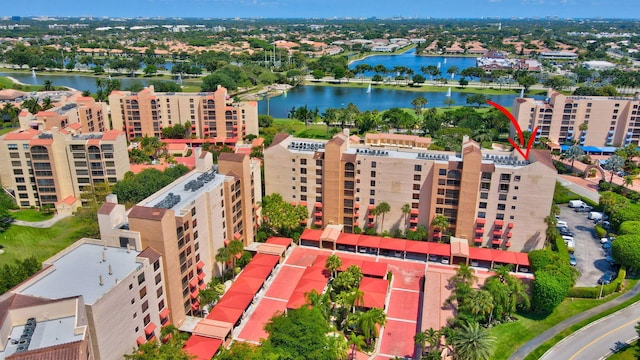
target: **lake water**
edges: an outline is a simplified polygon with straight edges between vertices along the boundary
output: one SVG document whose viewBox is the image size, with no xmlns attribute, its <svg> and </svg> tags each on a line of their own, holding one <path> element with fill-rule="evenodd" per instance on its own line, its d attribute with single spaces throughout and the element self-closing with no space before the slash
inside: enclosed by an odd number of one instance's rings
<svg viewBox="0 0 640 360">
<path fill-rule="evenodd" d="M 425 97 L 428 101 L 427 107 L 446 107 L 447 91 L 449 87 L 443 85 L 442 92 L 416 92 L 399 90 L 379 89 L 373 87 L 369 94 L 366 88 L 348 88 L 324 86 L 299 86 L 287 92 L 286 96 L 282 95 L 259 101 L 259 113 L 281 118 L 286 118 L 289 110 L 293 107 L 300 107 L 306 105 L 312 110 L 318 107 L 321 113 L 328 107 L 339 108 L 345 107 L 350 103 L 356 104 L 361 111 L 372 110 L 383 110 L 394 107 L 412 108 L 411 101 L 419 96 Z M 515 98 L 519 96 L 519 90 L 513 89 L 513 95 L 493 95 L 489 96 L 492 101 L 504 106 L 512 106 Z M 470 93 L 451 92 L 451 98 L 456 101 L 454 105 L 466 105 L 466 98 Z"/>
<path fill-rule="evenodd" d="M 50 80 L 54 86 L 64 86 L 73 88 L 80 91 L 88 90 L 93 93 L 97 91 L 96 82 L 97 77 L 82 75 L 69 74 L 53 75 L 41 75 L 36 73 L 34 78 L 31 73 L 21 72 L 0 72 L 0 76 L 10 76 L 25 84 L 39 85 L 43 85 L 45 80 Z M 113 77 L 121 82 L 121 88 L 124 89 L 136 83 L 146 86 L 154 80 L 146 79 Z"/>
<path fill-rule="evenodd" d="M 447 72 L 450 66 L 457 66 L 460 71 L 466 68 L 476 66 L 476 59 L 473 57 L 454 57 L 432 56 L 416 56 L 415 49 L 411 49 L 399 55 L 376 55 L 370 56 L 364 59 L 355 61 L 350 64 L 348 68 L 352 69 L 359 64 L 367 64 L 373 66 L 382 64 L 388 69 L 398 66 L 404 66 L 412 69 L 415 74 L 422 74 L 428 79 L 431 77 L 420 72 L 420 67 L 425 67 L 430 65 L 439 66 L 443 77 L 450 78 Z M 369 77 L 375 75 L 375 72 L 368 72 L 364 74 Z M 460 75 L 456 75 L 453 79 L 458 79 Z"/>
</svg>

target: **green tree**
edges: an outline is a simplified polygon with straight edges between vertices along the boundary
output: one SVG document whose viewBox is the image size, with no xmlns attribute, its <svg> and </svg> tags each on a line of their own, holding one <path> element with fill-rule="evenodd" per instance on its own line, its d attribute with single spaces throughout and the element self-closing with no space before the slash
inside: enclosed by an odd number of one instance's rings
<svg viewBox="0 0 640 360">
<path fill-rule="evenodd" d="M 573 145 L 567 149 L 568 150 L 563 153 L 563 157 L 571 161 L 571 166 L 573 170 L 575 160 L 578 159 L 584 155 L 584 152 L 580 146 L 576 145 Z"/>
<path fill-rule="evenodd" d="M 232 257 L 227 247 L 220 247 L 217 252 L 215 256 L 216 263 L 217 262 L 221 264 L 220 273 L 223 274 L 223 280 L 224 278 L 225 264 L 226 264 L 230 261 Z"/>
<path fill-rule="evenodd" d="M 303 205 L 293 206 L 291 203 L 285 202 L 280 194 L 276 193 L 262 197 L 262 204 L 263 225 L 270 228 L 276 233 L 287 236 L 293 229 L 299 228 L 301 221 L 307 219 L 308 215 L 308 209 Z"/>
<path fill-rule="evenodd" d="M 9 290 L 40 270 L 41 270 L 41 263 L 33 256 L 20 260 L 16 259 L 13 264 L 6 264 L 0 267 L 0 294 L 2 294 Z"/>
<path fill-rule="evenodd" d="M 384 222 L 385 214 L 390 212 L 391 209 L 389 204 L 386 202 L 381 202 L 376 206 L 375 211 L 376 209 L 376 214 L 378 214 L 382 216 L 381 225 L 381 229 L 384 229 Z"/>
<path fill-rule="evenodd" d="M 612 183 L 613 177 L 616 173 L 621 171 L 624 167 L 625 161 L 621 156 L 615 154 L 611 156 L 603 163 L 601 165 L 603 169 L 611 172 L 609 183 Z"/>
<path fill-rule="evenodd" d="M 524 91 L 527 92 L 529 91 L 529 88 L 537 83 L 537 79 L 534 76 L 528 75 L 524 76 L 521 76 L 517 78 L 518 84 L 524 87 Z"/>
<path fill-rule="evenodd" d="M 188 354 L 187 354 L 183 347 L 188 335 L 181 333 L 173 325 L 169 325 L 161 329 L 162 339 L 168 336 L 168 340 L 164 344 L 157 341 L 148 342 L 141 345 L 130 354 L 123 356 L 127 360 L 188 360 L 194 357 Z"/>
<path fill-rule="evenodd" d="M 365 339 L 363 335 L 356 335 L 354 332 L 350 333 L 348 343 L 351 347 L 351 353 L 350 358 L 355 360 L 356 356 L 356 350 L 361 351 L 366 344 Z"/>
<path fill-rule="evenodd" d="M 477 104 L 478 109 L 479 107 L 487 102 L 487 100 L 490 100 L 486 95 L 482 94 L 473 94 L 467 96 L 466 101 L 467 104 Z"/>
<path fill-rule="evenodd" d="M 239 240 L 231 240 L 228 245 L 227 247 L 231 256 L 232 260 L 233 268 L 233 276 L 235 279 L 236 267 L 236 262 L 237 256 L 242 254 L 244 250 L 244 244 Z"/>
<path fill-rule="evenodd" d="M 385 312 L 381 309 L 377 308 L 373 308 L 360 314 L 357 319 L 357 328 L 358 332 L 364 336 L 366 343 L 371 344 L 378 336 L 378 331 L 377 326 L 384 326 L 386 322 L 386 316 Z"/>
<path fill-rule="evenodd" d="M 563 301 L 567 294 L 569 289 L 567 285 L 563 283 L 563 279 L 559 277 L 551 271 L 545 271 L 543 270 L 534 272 L 535 278 L 532 289 L 532 307 L 537 311 L 543 313 L 549 313 L 558 305 Z"/>
<path fill-rule="evenodd" d="M 51 80 L 45 80 L 43 83 L 43 90 L 46 91 L 53 91 L 54 89 L 54 88 L 53 84 Z"/>
<path fill-rule="evenodd" d="M 428 100 L 423 96 L 419 96 L 415 98 L 414 98 L 411 102 L 417 115 L 420 116 L 422 112 L 423 108 L 428 102 Z"/>
<path fill-rule="evenodd" d="M 640 245 L 640 234 L 634 234 L 632 235 L 624 235 L 618 236 L 612 244 L 611 253 L 616 262 L 631 269 L 636 269 L 640 268 L 640 253 L 638 249 Z"/>
<path fill-rule="evenodd" d="M 430 225 L 434 230 L 438 230 L 444 234 L 449 226 L 449 223 L 448 218 L 442 215 L 436 215 L 433 219 Z"/>
<path fill-rule="evenodd" d="M 359 287 L 361 281 L 363 276 L 362 270 L 357 266 L 351 264 L 345 271 L 341 272 L 336 276 L 332 282 L 332 293 L 337 294 L 344 292 L 351 292 Z"/>
<path fill-rule="evenodd" d="M 412 78 L 412 82 L 415 84 L 423 84 L 426 80 L 426 79 L 423 75 L 419 74 L 415 74 Z"/>
<path fill-rule="evenodd" d="M 571 85 L 569 78 L 562 76 L 553 76 L 545 81 L 544 84 L 547 87 L 549 87 L 555 90 L 562 90 L 567 87 Z"/>
<path fill-rule="evenodd" d="M 408 218 L 410 214 L 411 210 L 411 205 L 407 203 L 406 203 L 402 205 L 401 210 L 404 216 L 405 227 L 408 223 Z"/>
<path fill-rule="evenodd" d="M 198 297 L 202 308 L 208 307 L 213 305 L 219 301 L 225 291 L 225 285 L 217 279 L 215 278 L 210 282 L 208 283 L 206 288 L 200 291 Z"/>
<path fill-rule="evenodd" d="M 484 360 L 489 359 L 492 353 L 493 345 L 495 338 L 484 328 L 477 323 L 472 323 L 464 325 L 455 331 L 453 336 L 452 343 L 456 359 L 461 360 Z"/>
<path fill-rule="evenodd" d="M 331 274 L 332 278 L 335 278 L 337 275 L 337 271 L 342 265 L 342 260 L 337 255 L 333 254 L 326 259 L 325 265 L 325 269 L 327 269 Z"/>
</svg>

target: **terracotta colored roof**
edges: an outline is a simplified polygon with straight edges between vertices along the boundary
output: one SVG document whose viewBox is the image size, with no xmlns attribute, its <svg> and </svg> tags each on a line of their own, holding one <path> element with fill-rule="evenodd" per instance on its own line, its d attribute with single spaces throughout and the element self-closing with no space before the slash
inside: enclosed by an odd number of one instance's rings
<svg viewBox="0 0 640 360">
<path fill-rule="evenodd" d="M 403 251 L 404 253 L 406 246 L 406 240 L 393 238 L 382 238 L 379 246 L 382 250 L 383 249 L 398 251 Z"/>
<path fill-rule="evenodd" d="M 70 195 L 71 196 L 68 196 L 60 202 L 58 203 L 63 203 L 69 205 L 73 205 L 77 200 L 74 196 Z"/>
<path fill-rule="evenodd" d="M 258 137 L 259 138 L 254 138 L 252 141 L 251 147 L 262 146 L 264 143 L 264 138 Z"/>
<path fill-rule="evenodd" d="M 14 354 L 7 357 L 7 360 L 81 360 L 87 358 L 87 354 L 84 352 L 85 346 L 83 341 L 77 341 L 75 342 L 62 344 Z"/>
<path fill-rule="evenodd" d="M 436 243 L 433 242 L 429 243 L 429 254 L 432 255 L 446 256 L 450 256 L 451 252 L 451 248 L 448 244 Z"/>
<path fill-rule="evenodd" d="M 23 97 L 27 95 L 27 93 L 21 91 L 10 89 L 2 89 L 4 90 L 0 90 L 0 100 L 15 100 L 16 98 Z"/>
<path fill-rule="evenodd" d="M 550 168 L 557 171 L 554 165 L 550 155 L 550 151 L 546 150 L 536 149 L 531 149 L 532 152 L 536 161 L 541 163 Z"/>
<path fill-rule="evenodd" d="M 124 135 L 124 132 L 117 130 L 110 130 L 105 132 L 104 132 L 102 137 L 101 140 L 116 140 L 120 135 Z"/>
<path fill-rule="evenodd" d="M 184 347 L 185 351 L 191 355 L 195 356 L 194 360 L 209 360 L 215 355 L 222 344 L 222 340 L 218 339 L 209 338 L 201 336 L 196 335 L 192 335 L 186 342 Z"/>
<path fill-rule="evenodd" d="M 32 129 L 28 129 L 26 130 L 18 130 L 7 134 L 2 138 L 5 140 L 29 140 L 40 133 L 39 131 Z"/>
<path fill-rule="evenodd" d="M 172 143 L 171 144 L 167 144 L 167 150 L 185 150 L 187 149 L 187 145 L 186 144 L 182 144 Z"/>
<path fill-rule="evenodd" d="M 147 248 L 142 251 L 142 252 L 138 254 L 138 257 L 141 257 L 148 258 L 150 263 L 153 263 L 161 257 L 161 254 L 151 247 L 147 247 Z"/>
<path fill-rule="evenodd" d="M 241 162 L 245 159 L 246 155 L 245 154 L 227 153 L 220 153 L 218 157 L 218 160 L 229 161 L 237 162 Z"/>
<path fill-rule="evenodd" d="M 36 116 L 57 116 L 58 114 L 57 112 L 53 111 L 41 111 L 37 113 Z"/>
<path fill-rule="evenodd" d="M 289 298 L 289 300 L 286 306 L 289 309 L 296 309 L 306 304 L 306 298 L 304 293 L 296 291 L 292 293 L 292 294 Z"/>
<path fill-rule="evenodd" d="M 68 128 L 75 129 L 73 130 L 78 130 L 82 128 L 82 124 L 80 123 L 73 123 L 69 125 L 68 124 Z"/>
<path fill-rule="evenodd" d="M 137 174 L 141 172 L 146 169 L 156 169 L 161 171 L 165 170 L 168 166 L 168 165 L 164 163 L 160 164 L 135 164 L 131 163 L 130 166 L 130 171 L 135 174 Z"/>
<path fill-rule="evenodd" d="M 174 157 L 174 159 L 176 162 L 177 163 L 185 166 L 191 169 L 195 168 L 195 156 L 191 156 L 189 157 Z"/>
<path fill-rule="evenodd" d="M 485 248 L 474 247 L 470 247 L 469 250 L 469 259 L 475 260 L 486 261 L 493 261 L 493 254 L 491 249 Z"/>
<path fill-rule="evenodd" d="M 242 317 L 243 310 L 220 306 L 216 304 L 206 318 L 213 320 L 222 321 L 234 324 Z"/>
<path fill-rule="evenodd" d="M 319 241 L 322 234 L 322 230 L 314 229 L 305 229 L 300 237 L 301 240 Z"/>
<path fill-rule="evenodd" d="M 103 204 L 98 211 L 98 214 L 106 215 L 110 214 L 112 210 L 116 207 L 117 204 L 107 202 Z"/>
<path fill-rule="evenodd" d="M 54 139 L 34 139 L 29 142 L 29 146 L 45 146 L 53 144 Z"/>
<path fill-rule="evenodd" d="M 128 216 L 131 218 L 135 218 L 155 220 L 160 220 L 165 214 L 169 210 L 165 209 L 155 208 L 139 206 L 133 206 Z"/>
<path fill-rule="evenodd" d="M 291 238 L 281 237 L 271 237 L 266 240 L 267 245 L 268 244 L 272 244 L 281 245 L 287 247 L 291 245 L 292 240 Z"/>
</svg>

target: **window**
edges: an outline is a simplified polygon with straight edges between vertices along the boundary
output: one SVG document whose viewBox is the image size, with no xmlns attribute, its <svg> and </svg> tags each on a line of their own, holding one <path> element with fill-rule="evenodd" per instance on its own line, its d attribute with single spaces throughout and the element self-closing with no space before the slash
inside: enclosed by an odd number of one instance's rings
<svg viewBox="0 0 640 360">
<path fill-rule="evenodd" d="M 506 201 L 507 197 L 507 195 L 505 194 L 499 194 L 499 200 L 502 201 Z"/>
<path fill-rule="evenodd" d="M 505 208 L 505 204 L 498 204 L 497 206 L 497 210 L 499 210 L 504 211 L 506 207 Z"/>
<path fill-rule="evenodd" d="M 132 290 L 133 289 L 133 285 L 131 284 L 129 284 L 129 290 Z"/>
<path fill-rule="evenodd" d="M 501 176 L 500 181 L 507 182 L 509 182 L 511 177 L 511 175 L 509 174 L 501 174 Z"/>
<path fill-rule="evenodd" d="M 159 272 L 155 277 L 155 283 L 156 285 L 160 283 L 161 281 L 161 275 Z"/>
<path fill-rule="evenodd" d="M 422 171 L 422 166 L 420 165 L 414 165 L 414 171 Z"/>
<path fill-rule="evenodd" d="M 499 220 L 504 220 L 504 215 L 503 213 L 499 213 L 497 214 L 496 215 L 496 219 Z"/>
<path fill-rule="evenodd" d="M 482 172 L 481 179 L 484 181 L 490 181 L 492 176 L 492 174 L 488 172 Z"/>
<path fill-rule="evenodd" d="M 370 185 L 370 186 L 374 187 L 376 185 L 375 180 L 371 180 Z"/>
<path fill-rule="evenodd" d="M 138 275 L 138 284 L 141 285 L 145 280 L 145 278 L 144 273 L 142 273 Z"/>
<path fill-rule="evenodd" d="M 143 313 L 147 311 L 149 307 L 148 305 L 148 301 L 144 301 L 141 307 Z"/>
<path fill-rule="evenodd" d="M 421 175 L 416 174 L 415 176 L 414 174 L 414 181 L 421 181 Z"/>
<path fill-rule="evenodd" d="M 146 288 L 147 287 L 143 287 L 140 291 L 139 294 L 141 299 L 145 297 L 147 293 Z"/>
<path fill-rule="evenodd" d="M 157 290 L 157 297 L 159 297 L 163 295 L 163 288 L 161 287 L 160 286 Z"/>
<path fill-rule="evenodd" d="M 485 202 L 480 202 L 479 204 L 479 208 L 484 209 L 488 208 L 487 207 L 487 203 Z"/>
<path fill-rule="evenodd" d="M 371 204 L 369 205 L 374 205 L 375 203 L 375 199 L 371 198 L 369 202 Z"/>
<path fill-rule="evenodd" d="M 478 212 L 478 218 L 486 218 L 486 212 Z"/>
<path fill-rule="evenodd" d="M 483 182 L 482 184 L 481 182 L 480 188 L 481 190 L 486 191 L 490 191 L 490 183 L 487 183 Z"/>
<path fill-rule="evenodd" d="M 371 171 L 371 177 L 374 178 L 376 177 L 376 172 L 375 171 Z"/>
<path fill-rule="evenodd" d="M 439 175 L 441 176 L 445 176 L 447 172 L 447 170 L 445 169 L 439 169 Z"/>
<path fill-rule="evenodd" d="M 509 184 L 500 184 L 499 189 L 500 192 L 508 192 L 509 190 Z"/>
<path fill-rule="evenodd" d="M 420 190 L 420 184 L 413 184 L 413 190 Z"/>
<path fill-rule="evenodd" d="M 514 181 L 519 182 L 521 180 L 521 176 L 520 175 L 516 175 L 515 177 L 514 175 Z"/>
<path fill-rule="evenodd" d="M 372 189 L 370 191 L 370 196 L 375 196 L 375 191 L 376 190 Z"/>
<path fill-rule="evenodd" d="M 145 316 L 143 320 L 145 326 L 147 326 L 150 322 L 150 316 L 149 314 Z"/>
<path fill-rule="evenodd" d="M 480 199 L 488 199 L 488 193 L 484 192 L 481 192 L 480 195 Z"/>
<path fill-rule="evenodd" d="M 164 310 L 165 305 L 164 304 L 164 300 L 161 300 L 158 304 L 158 309 L 160 312 L 163 308 Z"/>
<path fill-rule="evenodd" d="M 301 165 L 305 165 L 307 164 L 307 160 L 305 159 L 300 159 L 300 163 Z"/>
<path fill-rule="evenodd" d="M 376 161 L 372 161 L 371 163 L 371 167 L 374 168 L 376 168 L 377 164 L 377 163 Z"/>
</svg>

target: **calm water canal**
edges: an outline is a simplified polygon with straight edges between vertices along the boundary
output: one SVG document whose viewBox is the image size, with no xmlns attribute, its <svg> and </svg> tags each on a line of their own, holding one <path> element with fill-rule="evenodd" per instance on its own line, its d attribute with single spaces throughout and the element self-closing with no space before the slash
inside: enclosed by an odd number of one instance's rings
<svg viewBox="0 0 640 360">
<path fill-rule="evenodd" d="M 73 88 L 80 91 L 88 90 L 95 94 L 96 90 L 96 81 L 97 77 L 78 75 L 67 74 L 57 75 L 42 75 L 38 74 L 34 77 L 31 73 L 21 72 L 0 72 L 0 76 L 7 76 L 12 77 L 25 84 L 39 85 L 43 85 L 44 81 L 49 80 L 53 83 L 54 86 L 64 86 Z M 147 85 L 154 80 L 144 79 L 137 79 L 121 78 L 114 78 L 120 81 L 123 89 L 137 83 L 144 85 Z"/>
</svg>

